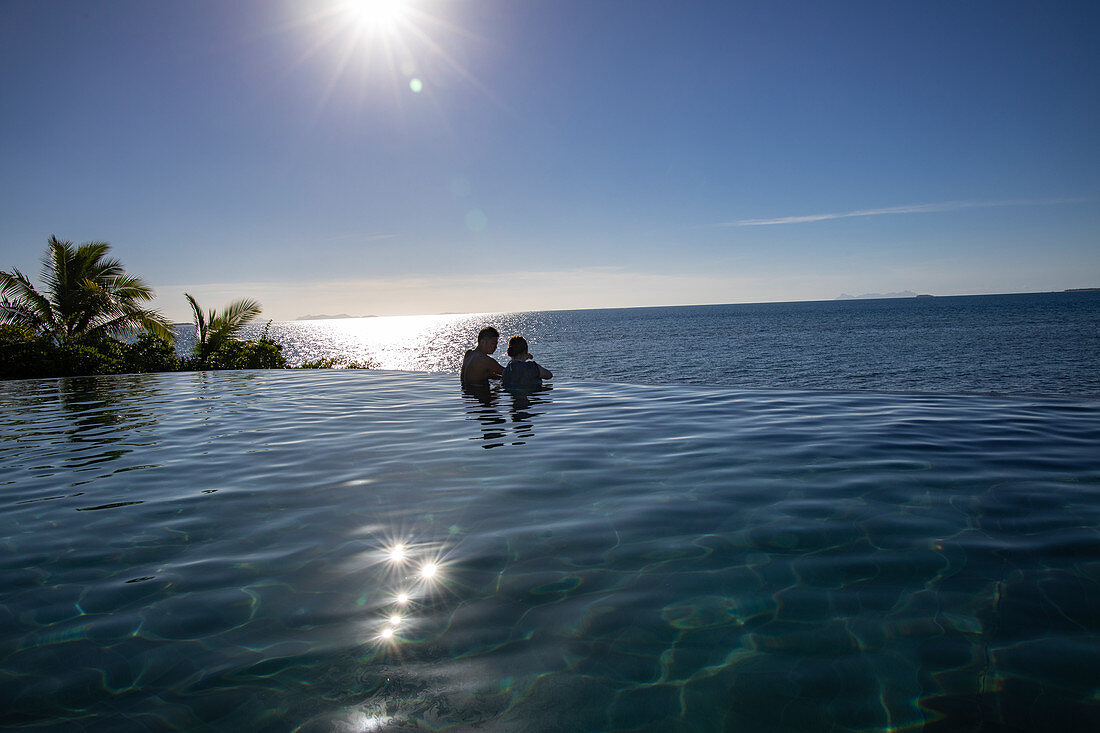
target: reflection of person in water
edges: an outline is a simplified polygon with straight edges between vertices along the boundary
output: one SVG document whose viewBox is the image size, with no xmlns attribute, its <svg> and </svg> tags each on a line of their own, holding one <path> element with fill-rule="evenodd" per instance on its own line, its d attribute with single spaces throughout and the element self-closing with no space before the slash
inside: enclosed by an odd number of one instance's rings
<svg viewBox="0 0 1100 733">
<path fill-rule="evenodd" d="M 508 444 L 507 436 L 511 431 L 516 439 L 511 441 L 511 445 L 516 446 L 526 445 L 524 439 L 533 437 L 533 419 L 543 413 L 534 410 L 539 406 L 549 404 L 550 386 L 534 390 L 521 390 L 511 392 L 510 421 L 498 403 L 502 397 L 506 399 L 508 394 L 487 385 L 475 386 L 467 385 L 462 388 L 467 399 L 466 408 L 468 419 L 476 420 L 481 423 L 482 433 L 469 439 L 482 441 L 482 447 L 486 449 L 502 447 Z"/>
<path fill-rule="evenodd" d="M 488 380 L 500 378 L 503 370 L 501 366 L 491 355 L 497 348 L 499 337 L 499 332 L 491 326 L 487 326 L 478 333 L 478 342 L 476 347 L 465 352 L 460 373 L 460 380 L 463 385 L 488 385 Z"/>
<path fill-rule="evenodd" d="M 476 419 L 482 426 L 482 434 L 470 439 L 483 441 L 482 447 L 486 449 L 503 446 L 505 442 L 499 442 L 506 434 L 506 427 L 507 421 L 496 405 L 500 394 L 499 390 L 490 388 L 488 384 L 478 385 L 463 385 L 463 392 L 469 399 L 466 409 L 472 419 Z"/>
<path fill-rule="evenodd" d="M 510 358 L 508 365 L 503 369 L 502 378 L 502 386 L 508 389 L 528 389 L 537 388 L 542 385 L 542 380 L 551 379 L 553 375 L 550 371 L 537 364 L 529 352 L 528 343 L 524 337 L 516 335 L 509 340 L 507 353 Z"/>
</svg>

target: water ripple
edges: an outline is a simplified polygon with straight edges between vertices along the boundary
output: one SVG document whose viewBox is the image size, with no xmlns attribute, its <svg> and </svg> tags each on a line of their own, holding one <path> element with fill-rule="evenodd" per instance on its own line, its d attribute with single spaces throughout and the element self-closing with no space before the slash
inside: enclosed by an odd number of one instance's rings
<svg viewBox="0 0 1100 733">
<path fill-rule="evenodd" d="M 463 393 L 450 377 L 412 372 L 190 373 L 0 383 L 0 462 L 4 484 L 0 525 L 0 727 L 208 729 L 273 727 L 277 729 L 712 730 L 858 731 L 1017 725 L 1033 730 L 1086 729 L 1098 721 L 1100 618 L 1093 602 L 1100 583 L 1100 402 L 1086 399 L 816 392 L 622 384 L 567 380 L 536 394 Z"/>
</svg>

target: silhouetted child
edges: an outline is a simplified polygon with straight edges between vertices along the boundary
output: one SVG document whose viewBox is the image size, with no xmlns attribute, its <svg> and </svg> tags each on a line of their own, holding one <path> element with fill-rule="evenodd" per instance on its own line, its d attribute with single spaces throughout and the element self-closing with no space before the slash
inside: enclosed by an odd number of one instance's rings
<svg viewBox="0 0 1100 733">
<path fill-rule="evenodd" d="M 507 351 L 510 361 L 504 368 L 502 376 L 502 387 L 507 388 L 536 388 L 541 386 L 542 380 L 552 378 L 552 373 L 535 362 L 528 350 L 528 343 L 524 337 L 516 335 L 509 340 Z"/>
</svg>

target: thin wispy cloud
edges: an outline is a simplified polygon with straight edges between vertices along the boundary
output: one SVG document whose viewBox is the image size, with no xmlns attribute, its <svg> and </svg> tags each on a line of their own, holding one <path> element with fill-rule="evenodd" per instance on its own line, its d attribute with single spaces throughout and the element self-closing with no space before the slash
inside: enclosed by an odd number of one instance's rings
<svg viewBox="0 0 1100 733">
<path fill-rule="evenodd" d="M 1034 206 L 1076 203 L 1086 199 L 1037 200 L 967 201 L 955 201 L 921 204 L 915 204 L 872 209 L 865 209 L 836 213 L 830 213 L 761 219 L 744 219 L 716 224 L 721 227 L 762 226 L 805 223 L 856 217 L 867 217 L 887 215 L 932 213 L 950 212 L 964 209 L 1021 206 Z"/>
<path fill-rule="evenodd" d="M 354 233 L 352 234 L 336 235 L 319 240 L 319 242 L 324 243 L 338 242 L 356 240 L 363 242 L 369 242 L 386 240 L 395 238 L 400 236 L 396 234 L 378 233 L 366 234 Z"/>
</svg>

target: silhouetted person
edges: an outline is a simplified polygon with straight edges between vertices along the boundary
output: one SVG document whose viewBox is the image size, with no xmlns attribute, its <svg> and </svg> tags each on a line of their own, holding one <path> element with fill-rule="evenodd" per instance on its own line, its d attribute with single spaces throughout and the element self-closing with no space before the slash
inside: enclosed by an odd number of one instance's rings
<svg viewBox="0 0 1100 733">
<path fill-rule="evenodd" d="M 503 372 L 503 367 L 494 359 L 490 355 L 496 351 L 499 338 L 499 332 L 491 326 L 487 326 L 478 333 L 478 342 L 476 347 L 465 352 L 460 374 L 460 380 L 463 385 L 487 385 L 489 379 L 499 379 Z"/>
<path fill-rule="evenodd" d="M 537 364 L 529 352 L 529 345 L 524 337 L 517 335 L 511 338 L 508 345 L 507 353 L 510 358 L 508 365 L 503 369 L 502 378 L 502 385 L 506 388 L 530 389 L 541 387 L 543 379 L 551 379 L 553 375 L 550 371 Z"/>
</svg>

